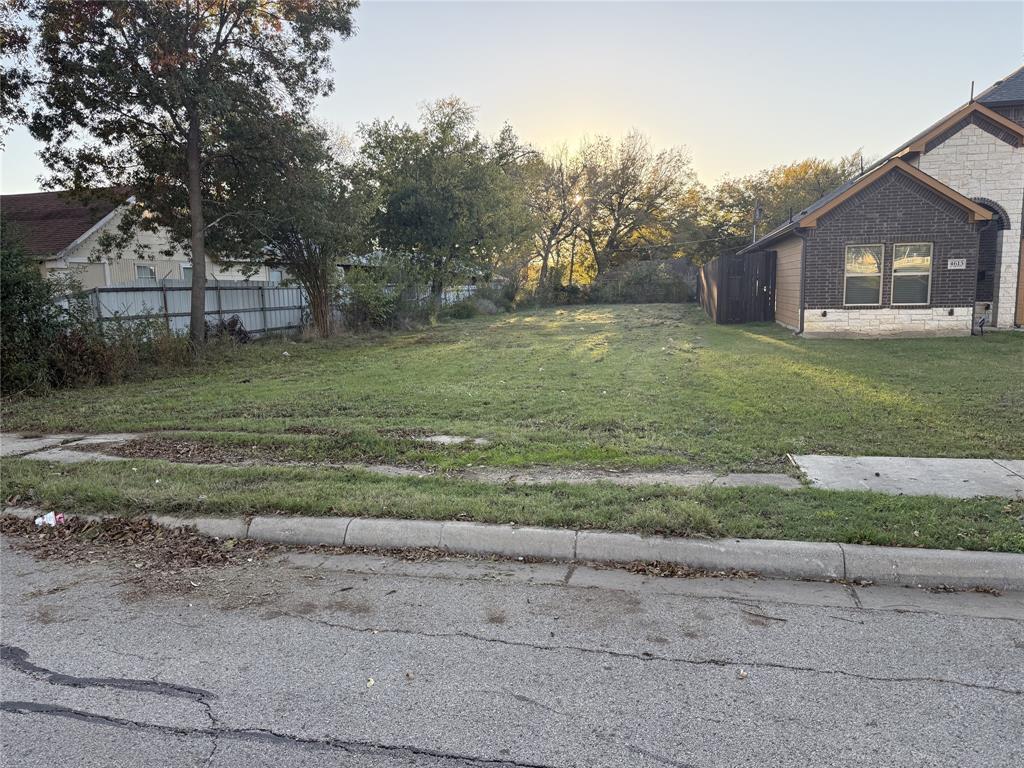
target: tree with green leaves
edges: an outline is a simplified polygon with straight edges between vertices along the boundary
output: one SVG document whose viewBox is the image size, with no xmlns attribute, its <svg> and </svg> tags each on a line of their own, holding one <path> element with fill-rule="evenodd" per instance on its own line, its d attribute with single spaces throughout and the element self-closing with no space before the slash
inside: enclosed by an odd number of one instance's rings
<svg viewBox="0 0 1024 768">
<path fill-rule="evenodd" d="M 224 166 L 233 164 L 238 147 L 225 138 L 254 130 L 276 115 L 287 112 L 306 115 L 315 97 L 331 91 L 332 83 L 326 76 L 332 37 L 351 35 L 353 0 L 30 0 L 31 15 L 38 22 L 39 38 L 36 53 L 45 78 L 29 128 L 46 146 L 41 156 L 52 170 L 51 185 L 81 190 L 105 186 L 128 192 L 136 202 L 125 222 L 167 229 L 175 240 L 188 246 L 193 261 L 190 339 L 197 348 L 204 340 L 206 237 L 211 228 L 237 213 L 238 204 L 224 178 Z"/>
<path fill-rule="evenodd" d="M 235 163 L 233 173 L 223 173 L 240 207 L 233 216 L 224 218 L 222 225 L 211 230 L 211 244 L 247 271 L 254 272 L 265 264 L 282 268 L 304 289 L 309 301 L 312 321 L 319 335 L 327 338 L 332 330 L 332 317 L 340 279 L 338 264 L 355 254 L 367 252 L 367 224 L 375 199 L 375 188 L 360 177 L 351 163 L 344 163 L 326 130 L 287 114 L 258 127 L 257 136 L 232 136 L 227 144 L 252 147 L 253 157 Z M 269 157 L 262 147 L 273 147 Z"/>
<path fill-rule="evenodd" d="M 455 97 L 434 102 L 423 110 L 420 128 L 391 121 L 376 121 L 362 128 L 361 164 L 365 173 L 379 185 L 380 204 L 372 223 L 374 236 L 383 250 L 404 255 L 414 269 L 427 276 L 435 309 L 440 307 L 445 287 L 449 287 L 456 281 L 487 272 L 497 256 L 527 239 L 532 230 L 522 180 L 518 172 L 526 154 L 509 129 L 494 144 L 485 140 L 477 130 L 474 109 Z"/>
</svg>

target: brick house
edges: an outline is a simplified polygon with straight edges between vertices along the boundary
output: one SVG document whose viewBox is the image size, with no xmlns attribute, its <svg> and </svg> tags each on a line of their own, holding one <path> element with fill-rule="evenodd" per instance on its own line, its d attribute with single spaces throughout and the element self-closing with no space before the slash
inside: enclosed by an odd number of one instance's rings
<svg viewBox="0 0 1024 768">
<path fill-rule="evenodd" d="M 797 213 L 789 221 L 741 251 L 740 255 L 766 251 L 775 253 L 775 321 L 804 335 L 966 335 L 979 328 L 1010 328 L 1024 325 L 1024 284 L 1021 267 L 1024 206 L 1024 71 L 1022 67 L 881 159 L 856 178 Z"/>
</svg>

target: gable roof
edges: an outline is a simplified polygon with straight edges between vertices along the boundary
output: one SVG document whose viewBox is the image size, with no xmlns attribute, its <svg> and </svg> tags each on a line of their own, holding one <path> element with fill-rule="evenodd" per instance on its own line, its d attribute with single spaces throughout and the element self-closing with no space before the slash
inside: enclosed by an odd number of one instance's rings
<svg viewBox="0 0 1024 768">
<path fill-rule="evenodd" d="M 976 101 L 965 104 L 944 117 L 903 145 L 892 154 L 896 156 L 903 156 L 910 153 L 920 153 L 925 151 L 929 142 L 938 137 L 958 123 L 973 116 L 977 115 L 994 124 L 1007 133 L 1015 136 L 1018 142 L 1024 142 L 1024 127 Z"/>
<path fill-rule="evenodd" d="M 738 254 L 749 253 L 787 234 L 798 227 L 803 220 L 815 220 L 828 211 L 879 177 L 875 175 L 871 182 L 866 179 L 881 170 L 888 173 L 892 162 L 899 159 L 903 170 L 961 206 L 967 208 L 957 197 L 981 208 L 964 196 L 905 162 L 900 158 L 925 151 L 929 142 L 941 136 L 962 121 L 979 117 L 994 124 L 1003 132 L 1002 136 L 1007 139 L 1012 135 L 1020 144 L 1024 146 L 1024 127 L 986 106 L 1024 102 L 1024 66 L 981 93 L 976 100 L 963 105 L 947 115 L 867 168 L 858 176 L 823 196 L 790 219 L 755 242 L 741 249 Z M 985 216 L 968 209 L 974 221 L 991 219 L 991 214 L 983 208 Z M 850 189 L 863 183 L 855 192 Z"/>
<path fill-rule="evenodd" d="M 41 260 L 55 256 L 86 234 L 115 210 L 122 202 L 109 190 L 98 190 L 87 198 L 71 197 L 65 192 L 48 192 L 6 195 L 0 196 L 0 217 L 4 228 L 11 227 L 12 231 L 30 257 Z"/>
<path fill-rule="evenodd" d="M 898 157 L 892 157 L 873 166 L 860 175 L 815 202 L 797 214 L 793 218 L 750 245 L 740 250 L 739 254 L 749 253 L 777 240 L 798 228 L 815 228 L 820 218 L 893 171 L 901 171 L 946 199 L 967 211 L 971 222 L 991 220 L 992 212 Z"/>
<path fill-rule="evenodd" d="M 976 100 L 982 103 L 992 105 L 1002 105 L 1024 103 L 1024 67 L 1021 67 L 980 94 Z"/>
</svg>

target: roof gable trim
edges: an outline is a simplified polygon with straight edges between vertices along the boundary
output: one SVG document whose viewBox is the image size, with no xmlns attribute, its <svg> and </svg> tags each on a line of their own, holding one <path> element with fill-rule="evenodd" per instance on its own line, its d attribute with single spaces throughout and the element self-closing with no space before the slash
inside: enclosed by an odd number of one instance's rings
<svg viewBox="0 0 1024 768">
<path fill-rule="evenodd" d="M 992 215 L 990 211 L 899 158 L 893 158 L 863 177 L 856 183 L 824 205 L 799 220 L 798 226 L 805 228 L 816 228 L 819 219 L 861 191 L 892 171 L 898 170 L 902 171 L 924 185 L 967 211 L 971 222 L 991 220 Z"/>
<path fill-rule="evenodd" d="M 963 119 L 973 114 L 978 114 L 1011 134 L 1017 136 L 1018 146 L 1024 141 L 1024 127 L 978 102 L 971 102 L 934 125 L 926 132 L 916 138 L 901 151 L 898 156 L 902 156 L 910 153 L 924 153 L 929 142 Z"/>
</svg>

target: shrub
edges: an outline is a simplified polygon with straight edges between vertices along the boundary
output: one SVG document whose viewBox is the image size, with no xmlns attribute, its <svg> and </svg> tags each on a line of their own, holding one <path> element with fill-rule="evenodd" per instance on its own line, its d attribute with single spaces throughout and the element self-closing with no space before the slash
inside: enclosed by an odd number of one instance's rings
<svg viewBox="0 0 1024 768">
<path fill-rule="evenodd" d="M 664 261 L 641 261 L 628 263 L 600 273 L 590 289 L 589 297 L 591 301 L 601 303 L 641 303 L 684 302 L 693 300 L 693 291 L 681 274 Z"/>
<path fill-rule="evenodd" d="M 346 273 L 344 282 L 341 288 L 342 299 L 341 303 L 344 322 L 350 330 L 363 330 L 369 328 L 388 328 L 397 326 L 401 291 L 388 283 L 387 276 L 378 270 L 366 268 L 353 268 Z"/>
<path fill-rule="evenodd" d="M 454 319 L 470 319 L 479 315 L 479 310 L 474 299 L 465 299 L 447 306 L 441 313 L 442 317 Z"/>
<path fill-rule="evenodd" d="M 477 296 L 473 298 L 473 303 L 478 313 L 478 314 L 489 315 L 496 315 L 499 311 L 499 309 L 495 303 L 488 299 Z"/>
<path fill-rule="evenodd" d="M 45 388 L 48 378 L 47 358 L 49 348 L 62 330 L 62 310 L 57 306 L 58 286 L 46 280 L 33 260 L 26 256 L 17 244 L 0 240 L 0 366 L 0 392 L 6 395 Z"/>
</svg>

